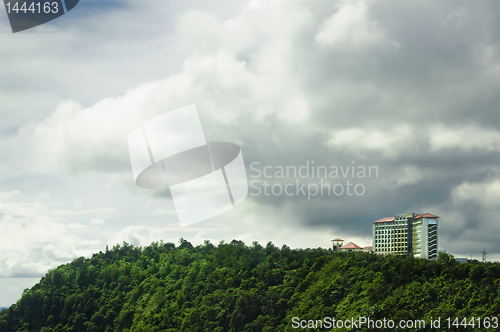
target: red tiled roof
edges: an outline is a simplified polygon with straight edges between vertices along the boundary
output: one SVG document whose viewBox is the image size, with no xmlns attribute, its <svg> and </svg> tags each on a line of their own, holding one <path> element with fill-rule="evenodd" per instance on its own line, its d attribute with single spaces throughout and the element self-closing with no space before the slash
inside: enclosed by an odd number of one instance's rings
<svg viewBox="0 0 500 332">
<path fill-rule="evenodd" d="M 373 249 L 373 247 L 371 246 L 367 246 L 363 247 L 363 249 Z"/>
<path fill-rule="evenodd" d="M 343 241 L 341 242 L 345 241 L 339 238 L 335 238 L 337 239 L 331 240 L 332 242 L 335 241 Z"/>
<path fill-rule="evenodd" d="M 421 214 L 414 217 L 413 219 L 424 218 L 439 218 L 438 216 L 428 213 L 423 213 L 425 214 Z"/>
<path fill-rule="evenodd" d="M 352 242 L 350 242 L 340 248 L 341 249 L 362 249 L 362 248 Z"/>
<path fill-rule="evenodd" d="M 386 217 L 388 218 L 383 218 L 376 221 L 373 222 L 375 223 L 386 222 L 390 222 L 394 221 L 394 217 Z"/>
</svg>

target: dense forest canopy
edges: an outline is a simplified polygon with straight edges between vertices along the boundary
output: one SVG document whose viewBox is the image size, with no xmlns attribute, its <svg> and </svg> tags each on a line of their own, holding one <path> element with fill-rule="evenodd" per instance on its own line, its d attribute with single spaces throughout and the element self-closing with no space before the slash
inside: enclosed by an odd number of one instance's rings
<svg viewBox="0 0 500 332">
<path fill-rule="evenodd" d="M 154 243 L 147 247 L 137 247 L 124 243 L 88 259 L 82 257 L 50 271 L 13 306 L 0 312 L 0 331 L 211 331 L 298 331 L 292 326 L 293 320 L 320 320 L 326 317 L 348 320 L 362 316 L 374 319 L 399 319 L 423 320 L 427 323 L 438 317 L 469 318 L 500 317 L 500 263 L 478 263 L 458 264 L 451 255 L 442 254 L 436 262 L 404 256 L 381 256 L 363 253 L 336 253 L 323 249 L 291 249 L 285 245 L 279 249 L 270 242 L 264 247 L 255 242 L 250 247 L 238 240 L 214 245 L 207 241 L 195 247 L 182 238 L 177 247 L 172 243 Z M 449 331 L 444 325 L 438 329 L 427 326 L 419 331 Z M 485 330 L 468 325 L 457 328 L 466 331 Z M 376 331 L 381 329 L 360 328 L 359 331 Z"/>
</svg>

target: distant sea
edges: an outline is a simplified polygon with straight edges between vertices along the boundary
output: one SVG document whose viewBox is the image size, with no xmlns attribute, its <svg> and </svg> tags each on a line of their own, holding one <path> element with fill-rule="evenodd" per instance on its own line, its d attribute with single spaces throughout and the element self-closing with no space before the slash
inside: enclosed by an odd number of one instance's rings
<svg viewBox="0 0 500 332">
<path fill-rule="evenodd" d="M 9 309 L 6 307 L 1 307 L 0 310 L 1 311 L 5 309 Z"/>
</svg>

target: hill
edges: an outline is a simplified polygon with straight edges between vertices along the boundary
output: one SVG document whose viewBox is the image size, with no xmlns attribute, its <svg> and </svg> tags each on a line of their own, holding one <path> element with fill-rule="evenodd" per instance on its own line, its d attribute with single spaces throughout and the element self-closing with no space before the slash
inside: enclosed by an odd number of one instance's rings
<svg viewBox="0 0 500 332">
<path fill-rule="evenodd" d="M 334 253 L 324 249 L 292 250 L 286 246 L 278 248 L 269 242 L 264 248 L 254 241 L 253 246 L 245 246 L 240 240 L 215 246 L 207 241 L 196 248 L 182 238 L 178 247 L 171 243 L 154 243 L 148 247 L 134 247 L 125 243 L 105 253 L 96 254 L 90 259 L 80 258 L 50 271 L 14 305 L 0 313 L 0 331 L 216 331 L 296 331 L 293 326 L 310 324 L 325 317 L 350 320 L 363 316 L 373 320 L 394 319 L 423 320 L 427 325 L 417 331 L 448 331 L 444 321 L 447 317 L 470 318 L 500 317 L 500 265 L 491 263 L 459 264 L 449 255 L 443 254 L 437 262 L 402 256 L 383 257 L 372 254 Z M 432 318 L 441 317 L 441 329 L 428 327 Z M 477 326 L 468 325 L 459 329 L 475 331 Z M 381 329 L 360 328 L 353 330 L 376 331 Z"/>
</svg>

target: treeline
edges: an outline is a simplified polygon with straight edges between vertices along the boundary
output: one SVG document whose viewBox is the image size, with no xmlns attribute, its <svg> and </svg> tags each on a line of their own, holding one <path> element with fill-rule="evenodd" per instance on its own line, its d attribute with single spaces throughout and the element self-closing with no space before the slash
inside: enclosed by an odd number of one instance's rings
<svg viewBox="0 0 500 332">
<path fill-rule="evenodd" d="M 13 306 L 0 312 L 0 331 L 86 331 L 207 331 L 211 332 L 234 331 L 296 331 L 292 325 L 293 319 L 318 320 L 328 317 L 345 320 L 362 316 L 373 319 L 424 320 L 427 324 L 421 331 L 450 331 L 445 325 L 438 329 L 429 327 L 430 318 L 469 318 L 500 317 L 500 265 L 495 263 L 457 263 L 451 255 L 444 254 L 435 262 L 403 256 L 382 256 L 360 253 L 334 253 L 330 250 L 320 249 L 293 250 L 286 246 L 278 248 L 270 242 L 264 247 L 255 242 L 250 247 L 238 240 L 214 245 L 207 241 L 202 245 L 194 247 L 182 238 L 177 248 L 173 243 L 156 243 L 144 248 L 124 244 L 104 253 L 99 253 L 88 259 L 80 258 L 50 271 Z M 452 329 L 467 331 L 485 331 L 470 325 Z M 353 331 L 380 331 L 380 329 L 360 328 Z M 313 330 L 329 330 L 324 327 Z"/>
</svg>

